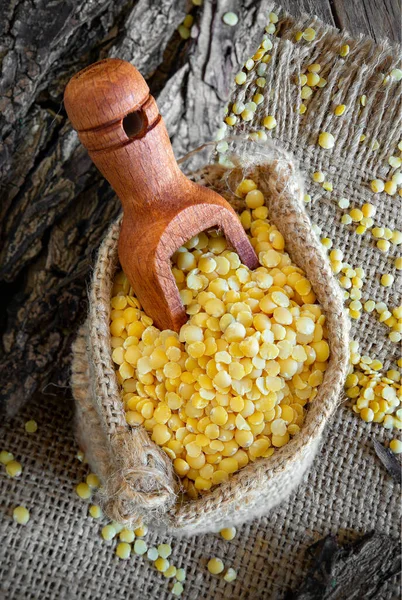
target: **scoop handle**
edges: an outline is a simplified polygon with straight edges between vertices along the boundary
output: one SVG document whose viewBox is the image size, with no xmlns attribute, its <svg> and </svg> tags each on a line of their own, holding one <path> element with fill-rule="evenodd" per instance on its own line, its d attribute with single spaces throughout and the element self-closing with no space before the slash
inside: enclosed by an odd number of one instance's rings
<svg viewBox="0 0 402 600">
<path fill-rule="evenodd" d="M 68 116 L 82 143 L 87 149 L 92 160 L 114 189 L 123 204 L 126 217 L 137 218 L 146 213 L 148 218 L 174 209 L 180 200 L 180 188 L 186 186 L 186 179 L 177 165 L 166 128 L 146 82 L 136 68 L 128 62 L 117 59 L 105 59 L 94 64 L 81 71 L 71 79 L 65 90 L 64 101 Z"/>
<path fill-rule="evenodd" d="M 256 255 L 235 212 L 220 195 L 187 179 L 177 165 L 165 126 L 145 81 L 132 64 L 116 59 L 107 59 L 90 66 L 73 77 L 65 91 L 65 104 L 68 115 L 93 161 L 115 190 L 123 205 L 124 212 L 118 247 L 120 263 L 145 311 L 161 329 L 179 330 L 187 317 L 171 268 L 170 258 L 177 248 L 204 229 L 215 227 L 221 230 L 238 253 L 243 263 L 254 269 L 258 263 Z"/>
</svg>

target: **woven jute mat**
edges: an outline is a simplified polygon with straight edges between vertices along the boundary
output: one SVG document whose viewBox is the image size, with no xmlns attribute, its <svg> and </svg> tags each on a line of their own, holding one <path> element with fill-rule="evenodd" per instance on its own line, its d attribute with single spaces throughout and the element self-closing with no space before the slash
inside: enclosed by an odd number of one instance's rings
<svg viewBox="0 0 402 600">
<path fill-rule="evenodd" d="M 381 288 L 379 275 L 390 270 L 396 250 L 385 256 L 376 249 L 369 235 L 359 236 L 340 223 L 339 197 L 347 197 L 353 207 L 371 201 L 377 208 L 376 223 L 399 229 L 400 196 L 373 195 L 368 184 L 372 178 L 387 178 L 391 170 L 386 159 L 392 154 L 399 154 L 397 148 L 401 127 L 400 84 L 382 85 L 383 78 L 400 60 L 400 51 L 387 45 L 378 46 L 369 40 L 354 40 L 310 17 L 295 21 L 279 12 L 278 37 L 273 37 L 272 58 L 265 73 L 267 93 L 253 120 L 233 128 L 240 133 L 260 130 L 263 115 L 274 114 L 278 123 L 272 135 L 296 156 L 312 199 L 309 209 L 311 218 L 345 255 L 351 265 L 364 267 L 367 274 L 362 297 L 385 301 L 390 307 L 399 304 L 397 278 L 392 288 Z M 24 467 L 20 479 L 9 480 L 1 469 L 0 522 L 0 598 L 35 600 L 128 598 L 159 599 L 171 598 L 171 584 L 142 557 L 121 561 L 114 555 L 114 543 L 107 543 L 100 538 L 101 525 L 88 516 L 88 505 L 75 495 L 74 486 L 85 478 L 88 470 L 76 457 L 77 447 L 74 440 L 72 403 L 60 400 L 56 393 L 38 398 L 2 429 L 2 447 L 13 453 Z M 265 516 L 242 526 L 233 541 L 227 543 L 214 534 L 177 539 L 162 538 L 151 531 L 146 538 L 149 545 L 164 542 L 172 542 L 174 564 L 187 570 L 183 599 L 281 599 L 289 589 L 297 589 L 307 568 L 306 547 L 328 533 L 338 534 L 342 541 L 353 539 L 359 534 L 375 529 L 395 537 L 399 535 L 400 491 L 375 457 L 372 440 L 387 441 L 393 434 L 379 425 L 365 424 L 346 406 L 341 406 L 332 420 L 312 469 L 302 485 L 282 504 Z M 364 314 L 352 328 L 352 337 L 360 341 L 363 352 L 382 360 L 387 368 L 394 363 L 400 349 L 386 338 L 386 328 L 371 315 Z M 307 65 L 314 62 L 321 63 L 328 84 L 309 100 L 307 114 L 299 116 L 299 86 L 294 83 L 295 76 Z M 212 556 L 218 556 L 238 571 L 238 579 L 230 585 L 208 573 L 205 562 Z M 256 73 L 251 70 L 246 85 L 235 89 L 231 100 L 251 101 Z M 18 504 L 29 508 L 32 518 L 24 528 L 12 521 L 12 510 Z M 330 131 L 336 138 L 335 150 L 327 152 L 316 146 L 319 131 Z M 311 181 L 311 172 L 322 170 L 334 186 L 331 194 Z M 295 33 L 311 26 L 318 32 L 314 42 L 295 43 Z M 379 593 L 379 598 L 390 599 L 399 596 L 396 578 Z M 342 118 L 333 117 L 333 105 L 347 103 L 349 112 Z M 33 418 L 40 424 L 36 434 L 25 434 L 24 422 Z M 339 59 L 340 46 L 350 44 L 350 54 L 346 60 Z M 365 107 L 358 106 L 361 94 L 368 96 Z M 378 151 L 370 150 L 375 139 L 379 145 Z"/>
</svg>

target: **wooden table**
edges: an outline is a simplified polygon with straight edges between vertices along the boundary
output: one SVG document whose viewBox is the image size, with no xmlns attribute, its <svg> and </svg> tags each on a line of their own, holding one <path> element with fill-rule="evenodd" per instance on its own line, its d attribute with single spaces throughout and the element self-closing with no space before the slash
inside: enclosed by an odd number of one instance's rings
<svg viewBox="0 0 402 600">
<path fill-rule="evenodd" d="M 280 4 L 295 16 L 302 13 L 315 14 L 320 17 L 323 21 L 340 29 L 346 29 L 353 35 L 363 34 L 368 35 L 378 42 L 385 37 L 397 42 L 401 41 L 401 5 L 400 0 L 284 0 Z"/>
<path fill-rule="evenodd" d="M 64 87 L 73 74 L 90 63 L 109 55 L 131 60 L 147 79 L 167 124 L 176 154 L 181 155 L 214 136 L 229 92 L 234 72 L 250 53 L 261 35 L 261 15 L 266 17 L 270 3 L 266 0 L 204 0 L 204 7 L 196 7 L 181 0 L 78 0 L 73 3 L 60 0 L 50 3 L 21 0 L 4 9 L 0 31 L 2 74 L 0 81 L 0 129 L 3 141 L 0 150 L 1 203 L 0 208 L 0 281 L 2 348 L 0 367 L 6 376 L 0 392 L 0 411 L 14 412 L 37 391 L 45 389 L 52 393 L 58 388 L 45 387 L 50 380 L 59 386 L 57 394 L 68 390 L 69 351 L 78 323 L 84 319 L 87 308 L 86 285 L 94 254 L 109 224 L 118 213 L 119 205 L 80 145 L 66 117 L 62 101 Z M 328 24 L 349 30 L 352 35 L 366 34 L 378 41 L 386 35 L 393 41 L 400 40 L 400 1 L 394 0 L 283 0 L 282 6 L 296 16 L 303 12 L 317 15 Z M 183 41 L 176 31 L 189 9 L 196 19 L 190 39 Z M 222 15 L 230 10 L 239 14 L 239 25 L 230 28 L 222 23 Z"/>
</svg>

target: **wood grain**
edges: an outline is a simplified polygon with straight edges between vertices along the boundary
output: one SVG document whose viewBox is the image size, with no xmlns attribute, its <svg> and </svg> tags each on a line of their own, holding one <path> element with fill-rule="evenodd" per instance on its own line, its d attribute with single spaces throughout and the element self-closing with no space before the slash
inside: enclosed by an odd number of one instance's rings
<svg viewBox="0 0 402 600">
<path fill-rule="evenodd" d="M 368 35 L 378 42 L 385 38 L 389 38 L 392 42 L 401 42 L 401 4 L 400 0 L 362 0 L 358 2 L 341 0 L 331 0 L 332 7 L 335 21 L 337 27 L 348 30 L 354 36 L 361 33 Z"/>
<path fill-rule="evenodd" d="M 301 16 L 302 14 L 315 15 L 328 24 L 335 26 L 335 22 L 330 0 L 282 0 L 279 4 L 293 16 Z"/>
<path fill-rule="evenodd" d="M 187 318 L 171 269 L 171 257 L 176 250 L 195 235 L 208 228 L 217 228 L 222 231 L 245 265 L 252 269 L 258 266 L 257 257 L 235 212 L 220 195 L 187 179 L 177 164 L 165 125 L 147 84 L 136 68 L 129 62 L 113 58 L 100 61 L 81 71 L 70 80 L 65 92 L 64 101 L 68 116 L 94 163 L 112 186 L 123 204 L 123 219 L 119 242 L 119 260 L 143 308 L 159 328 L 179 331 Z M 124 127 L 127 120 L 131 126 Z"/>
</svg>

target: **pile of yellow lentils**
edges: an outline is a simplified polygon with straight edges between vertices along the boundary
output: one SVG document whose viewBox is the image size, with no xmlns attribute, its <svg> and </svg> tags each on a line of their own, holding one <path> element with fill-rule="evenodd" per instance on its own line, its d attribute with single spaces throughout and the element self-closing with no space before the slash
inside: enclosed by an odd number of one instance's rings
<svg viewBox="0 0 402 600">
<path fill-rule="evenodd" d="M 269 222 L 263 195 L 252 180 L 246 178 L 237 188 L 236 195 L 245 199 L 246 208 L 240 217 L 262 265 L 252 272 L 242 264 L 237 254 L 228 249 L 225 238 L 215 232 L 198 234 L 172 257 L 172 270 L 189 318 L 179 333 L 158 330 L 142 309 L 122 271 L 115 278 L 111 302 L 111 332 L 112 354 L 121 388 L 127 422 L 132 426 L 143 425 L 153 439 L 172 459 L 175 471 L 182 479 L 184 488 L 192 498 L 229 478 L 232 473 L 260 457 L 269 457 L 298 433 L 303 422 L 306 404 L 313 400 L 322 381 L 329 354 L 324 316 L 308 281 L 302 270 L 293 264 L 285 251 L 283 235 Z"/>
</svg>

